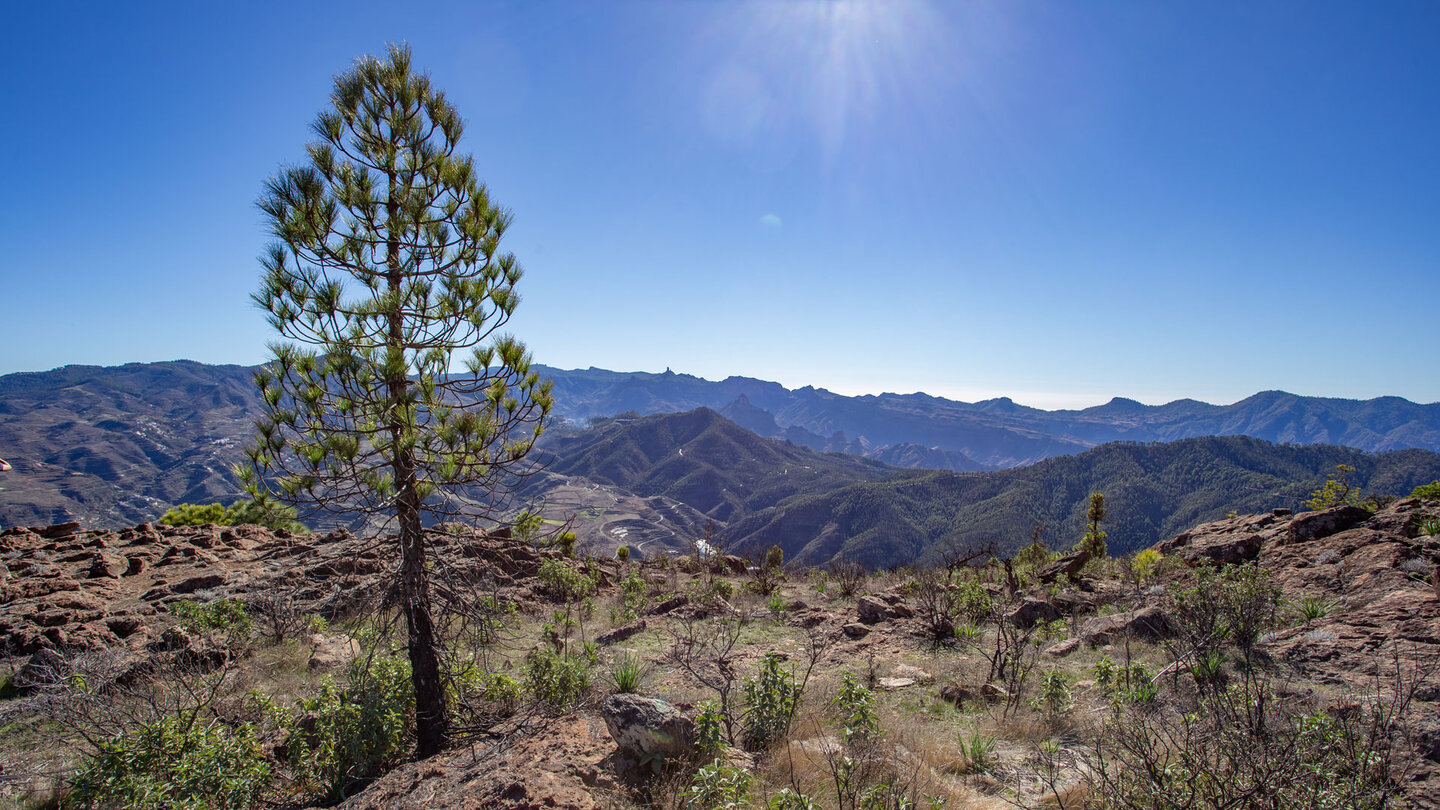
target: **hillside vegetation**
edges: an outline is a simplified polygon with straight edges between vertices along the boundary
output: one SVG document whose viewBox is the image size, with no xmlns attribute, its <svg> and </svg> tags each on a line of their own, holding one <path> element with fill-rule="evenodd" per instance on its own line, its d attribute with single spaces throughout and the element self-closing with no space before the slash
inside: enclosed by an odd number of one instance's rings
<svg viewBox="0 0 1440 810">
<path fill-rule="evenodd" d="M 1027 467 L 981 474 L 906 473 L 887 480 L 854 484 L 831 492 L 800 498 L 733 523 L 722 535 L 727 547 L 752 555 L 778 543 L 790 558 L 814 566 L 836 559 L 856 561 L 873 568 L 938 562 L 948 549 L 994 542 L 1004 554 L 1030 544 L 1036 527 L 1042 527 L 1040 539 L 1065 548 L 1083 533 L 1087 500 L 1091 492 L 1104 492 L 1113 517 L 1107 528 L 1112 551 L 1124 554 L 1151 545 L 1199 521 L 1217 518 L 1231 511 L 1250 512 L 1279 507 L 1297 509 L 1340 463 L 1356 467 L 1351 480 L 1365 492 L 1404 492 L 1440 476 L 1440 454 L 1413 450 L 1372 455 L 1344 447 L 1279 445 L 1245 437 L 1207 437 L 1162 444 L 1113 443 L 1073 456 L 1050 459 Z"/>
</svg>

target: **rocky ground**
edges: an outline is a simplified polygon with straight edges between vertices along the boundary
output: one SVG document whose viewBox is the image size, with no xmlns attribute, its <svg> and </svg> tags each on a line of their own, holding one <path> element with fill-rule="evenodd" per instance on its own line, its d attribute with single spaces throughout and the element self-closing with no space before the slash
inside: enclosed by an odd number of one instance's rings
<svg viewBox="0 0 1440 810">
<path fill-rule="evenodd" d="M 743 591 L 754 573 L 742 559 L 719 557 L 700 568 L 687 561 L 588 564 L 601 584 L 590 632 L 605 659 L 634 654 L 651 667 L 640 697 L 611 698 L 603 686 L 565 711 L 524 711 L 438 757 L 398 767 L 343 803 L 347 808 L 626 808 L 659 795 L 646 768 L 658 728 L 679 729 L 665 738 L 685 740 L 699 701 L 713 694 L 675 665 L 674 647 L 718 615 L 745 620 L 726 666 L 747 677 L 767 653 L 778 652 L 799 669 L 814 668 L 804 707 L 780 748 L 761 758 L 739 757 L 765 793 L 791 784 L 823 791 L 827 754 L 840 745 L 828 704 L 846 671 L 874 686 L 889 757 L 923 794 L 948 798 L 947 807 L 1038 806 L 1046 802 L 1033 752 L 1038 741 L 1054 740 L 1068 769 L 1056 797 L 1083 795 L 1084 720 L 1104 705 L 1088 672 L 1099 654 L 1127 651 L 1162 669 L 1170 623 L 1166 591 L 1187 578 L 1188 566 L 1174 562 L 1145 584 L 1095 573 L 1010 589 L 1000 566 L 987 566 L 978 574 L 1007 626 L 1045 627 L 1049 635 L 1035 637 L 1041 667 L 1069 672 L 1076 697 L 1073 720 L 1047 726 L 1023 700 L 1010 712 L 1003 689 L 987 677 L 986 649 L 996 639 L 993 624 L 972 644 L 934 646 L 918 573 L 871 576 L 854 595 L 841 595 L 838 579 L 790 572 L 772 601 Z M 34 681 L 85 655 L 105 654 L 135 662 L 188 652 L 171 629 L 178 602 L 235 599 L 248 605 L 261 635 L 267 610 L 283 602 L 287 616 L 326 616 L 332 625 L 318 632 L 299 630 L 297 692 L 359 650 L 345 622 L 363 605 L 383 604 L 392 561 L 386 541 L 340 533 L 300 536 L 248 526 L 161 527 L 145 524 L 113 533 L 64 524 L 0 532 L 0 673 L 12 672 L 0 710 L 0 788 L 14 798 L 69 761 L 37 754 Z M 1289 683 L 1337 706 L 1411 675 L 1413 699 L 1403 717 L 1408 747 L 1399 758 L 1412 807 L 1440 807 L 1440 685 L 1440 600 L 1432 576 L 1440 556 L 1440 537 L 1428 534 L 1440 504 L 1405 498 L 1375 513 L 1345 506 L 1319 512 L 1236 516 L 1197 527 L 1157 547 L 1172 561 L 1223 567 L 1252 562 L 1269 571 L 1292 605 L 1308 598 L 1325 609 L 1306 621 L 1292 616 L 1261 639 L 1257 649 Z M 519 606 L 520 625 L 505 667 L 524 659 L 557 603 L 534 577 L 541 561 L 559 552 L 533 550 L 504 536 L 457 530 L 436 537 L 442 586 L 484 580 L 501 599 Z M 633 570 L 647 580 L 647 607 L 636 622 L 604 616 L 618 598 L 617 580 Z M 971 768 L 956 740 L 982 731 L 996 739 L 994 763 Z M 735 589 L 729 599 L 697 600 L 695 584 L 719 581 Z M 277 661 L 260 651 L 246 661 Z"/>
</svg>

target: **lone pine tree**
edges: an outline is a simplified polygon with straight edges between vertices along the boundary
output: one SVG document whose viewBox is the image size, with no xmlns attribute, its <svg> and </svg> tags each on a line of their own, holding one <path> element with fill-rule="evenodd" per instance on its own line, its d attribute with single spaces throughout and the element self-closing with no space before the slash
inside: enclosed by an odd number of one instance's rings
<svg viewBox="0 0 1440 810">
<path fill-rule="evenodd" d="M 264 407 L 242 476 L 251 492 L 334 512 L 380 515 L 398 530 L 395 600 L 405 621 L 414 689 L 418 754 L 423 758 L 442 750 L 450 731 L 431 585 L 436 559 L 428 559 L 425 518 L 485 517 L 485 500 L 460 493 L 496 493 L 521 470 L 551 407 L 550 382 L 540 380 L 522 343 L 500 331 L 515 310 L 521 266 L 498 246 L 512 215 L 493 204 L 469 157 L 455 153 L 464 126 L 456 110 L 426 76 L 412 72 L 409 48 L 392 46 L 385 60 L 367 56 L 335 80 L 330 109 L 318 115 L 306 164 L 284 169 L 267 183 L 259 204 L 276 239 L 262 258 L 263 283 L 253 298 L 285 340 L 272 343 L 273 359 L 256 376 Z M 452 372 L 452 359 L 464 349 L 463 372 Z"/>
</svg>

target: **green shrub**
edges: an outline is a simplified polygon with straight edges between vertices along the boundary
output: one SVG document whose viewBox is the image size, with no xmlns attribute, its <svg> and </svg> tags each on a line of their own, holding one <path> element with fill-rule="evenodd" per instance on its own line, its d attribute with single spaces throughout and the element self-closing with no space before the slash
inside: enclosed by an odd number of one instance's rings
<svg viewBox="0 0 1440 810">
<path fill-rule="evenodd" d="M 1145 549 L 1136 553 L 1130 563 L 1131 573 L 1137 582 L 1142 583 L 1151 581 L 1161 568 L 1164 561 L 1162 553 L 1155 549 Z"/>
<path fill-rule="evenodd" d="M 707 757 L 719 754 L 725 747 L 724 731 L 725 719 L 717 703 L 713 701 L 704 701 L 699 706 L 699 711 L 695 720 L 696 746 L 701 755 Z"/>
<path fill-rule="evenodd" d="M 232 598 L 203 604 L 193 600 L 181 600 L 169 606 L 170 611 L 181 628 L 193 634 L 201 635 L 222 634 L 234 642 L 242 642 L 249 638 L 252 622 L 243 603 Z"/>
<path fill-rule="evenodd" d="M 1319 510 L 1347 504 L 1358 505 L 1360 501 L 1358 494 L 1347 478 L 1349 474 L 1355 472 L 1355 467 L 1347 464 L 1338 464 L 1321 488 L 1314 491 L 1311 497 L 1302 504 L 1309 510 Z"/>
<path fill-rule="evenodd" d="M 953 593 L 953 602 L 955 614 L 965 622 L 978 626 L 987 620 L 993 612 L 993 603 L 988 592 L 977 581 L 967 580 L 959 585 Z"/>
<path fill-rule="evenodd" d="M 616 558 L 623 563 L 629 561 L 631 557 L 631 552 L 628 546 L 621 545 L 616 549 Z"/>
<path fill-rule="evenodd" d="M 1091 671 L 1096 685 L 1107 696 L 1113 693 L 1116 681 L 1117 666 L 1108 653 L 1102 653 L 1092 667 Z"/>
<path fill-rule="evenodd" d="M 748 807 L 749 792 L 751 777 L 747 771 L 727 764 L 717 758 L 697 771 L 690 785 L 681 795 L 684 810 L 738 810 Z"/>
<path fill-rule="evenodd" d="M 162 525 L 175 526 L 192 526 L 208 524 L 225 525 L 253 524 L 274 530 L 285 530 L 297 533 L 305 533 L 309 530 L 297 520 L 296 508 L 271 500 L 237 501 L 227 508 L 220 503 L 202 504 L 181 503 L 168 510 L 157 522 Z"/>
<path fill-rule="evenodd" d="M 1058 669 L 1052 668 L 1045 673 L 1041 680 L 1039 693 L 1031 702 L 1032 707 L 1040 711 L 1046 719 L 1054 722 L 1070 710 L 1073 703 L 1068 677 Z"/>
<path fill-rule="evenodd" d="M 544 559 L 541 563 L 537 573 L 538 578 L 546 590 L 556 597 L 569 601 L 582 599 L 595 593 L 598 586 L 598 580 L 594 575 L 583 572 L 562 560 Z"/>
<path fill-rule="evenodd" d="M 777 653 L 767 653 L 761 662 L 757 677 L 744 679 L 743 692 L 747 710 L 742 720 L 742 744 L 748 751 L 765 751 L 783 736 L 800 704 L 803 686 L 796 681 L 793 668 L 782 668 L 782 659 Z"/>
<path fill-rule="evenodd" d="M 969 733 L 961 732 L 958 737 L 958 743 L 967 765 L 967 772 L 986 772 L 993 766 L 992 758 L 996 749 L 997 741 L 993 736 L 983 734 L 977 730 L 973 730 Z"/>
<path fill-rule="evenodd" d="M 1049 564 L 1053 559 L 1050 549 L 1037 538 L 1032 544 L 1018 551 L 1013 558 L 1014 567 L 1027 572 L 1033 572 Z"/>
<path fill-rule="evenodd" d="M 1417 486 L 1411 493 L 1411 497 L 1420 498 L 1430 500 L 1440 500 L 1440 479 L 1430 483 Z"/>
<path fill-rule="evenodd" d="M 733 597 L 734 587 L 729 581 L 718 578 L 711 579 L 699 578 L 690 582 L 687 588 L 687 595 L 692 602 L 703 603 L 712 602 L 723 599 L 727 600 Z"/>
<path fill-rule="evenodd" d="M 219 503 L 200 504 L 181 503 L 170 509 L 157 521 L 160 525 L 175 526 L 191 526 L 209 524 L 228 525 L 226 506 Z"/>
<path fill-rule="evenodd" d="M 1399 748 L 1393 713 L 1365 709 L 1339 717 L 1312 710 L 1303 700 L 1279 698 L 1272 683 L 1258 682 L 1217 690 L 1202 697 L 1196 706 L 1183 711 L 1147 707 L 1141 711 L 1115 710 L 1095 738 L 1089 760 L 1097 767 L 1086 777 L 1096 809 L 1163 810 L 1179 807 L 1265 808 L 1269 810 L 1376 810 L 1397 805 L 1399 783 L 1390 759 Z"/>
<path fill-rule="evenodd" d="M 349 686 L 342 688 L 326 677 L 317 695 L 299 700 L 296 713 L 281 713 L 281 725 L 288 730 L 283 749 L 298 783 L 321 796 L 326 801 L 339 801 L 404 759 L 414 702 L 409 662 L 397 657 L 383 657 L 351 665 Z"/>
<path fill-rule="evenodd" d="M 784 564 L 784 556 L 783 549 L 777 544 L 773 544 L 767 551 L 763 563 L 763 569 L 778 570 L 782 568 Z"/>
<path fill-rule="evenodd" d="M 1332 604 L 1330 600 L 1322 596 L 1303 597 L 1297 608 L 1302 619 L 1306 622 L 1314 621 L 1326 617 L 1332 608 Z"/>
<path fill-rule="evenodd" d="M 615 693 L 632 694 L 638 692 L 642 683 L 648 672 L 648 668 L 643 660 L 631 653 L 624 653 L 612 661 L 606 673 L 606 681 L 612 688 Z"/>
<path fill-rule="evenodd" d="M 624 624 L 634 621 L 649 607 L 648 584 L 644 578 L 636 572 L 633 572 L 619 582 L 620 594 L 620 603 L 614 611 L 611 620 L 618 624 Z"/>
<path fill-rule="evenodd" d="M 1195 578 L 1189 586 L 1173 588 L 1170 594 L 1170 611 L 1179 631 L 1178 644 L 1188 650 L 1194 650 L 1201 654 L 1228 641 L 1234 643 L 1249 661 L 1254 645 L 1262 634 L 1277 626 L 1282 601 L 1281 592 L 1267 571 L 1253 563 L 1217 571 L 1204 566 L 1195 570 Z"/>
<path fill-rule="evenodd" d="M 592 663 L 586 655 L 567 654 L 552 650 L 533 651 L 526 659 L 524 674 L 526 690 L 532 698 L 555 709 L 568 708 L 581 700 L 589 690 L 593 682 Z"/>
<path fill-rule="evenodd" d="M 777 622 L 783 621 L 785 614 L 788 609 L 788 604 L 782 594 L 777 591 L 771 594 L 767 602 L 767 607 L 773 620 Z"/>
<path fill-rule="evenodd" d="M 877 738 L 879 734 L 879 721 L 874 694 L 851 673 L 845 671 L 842 675 L 840 690 L 831 703 L 841 712 L 842 731 L 845 741 L 852 744 Z"/>
<path fill-rule="evenodd" d="M 1191 673 L 1198 684 L 1209 686 L 1223 685 L 1226 679 L 1226 674 L 1224 669 L 1225 657 L 1223 651 L 1216 649 L 1211 649 L 1198 654 L 1191 666 Z"/>
<path fill-rule="evenodd" d="M 257 806 L 273 778 L 272 768 L 248 723 L 233 727 L 214 721 L 210 723 L 187 722 L 178 717 L 171 717 L 132 728 L 117 739 L 100 744 L 99 750 L 87 759 L 73 778 L 68 803 L 84 807 L 121 807 L 145 810 L 225 810 Z"/>
</svg>

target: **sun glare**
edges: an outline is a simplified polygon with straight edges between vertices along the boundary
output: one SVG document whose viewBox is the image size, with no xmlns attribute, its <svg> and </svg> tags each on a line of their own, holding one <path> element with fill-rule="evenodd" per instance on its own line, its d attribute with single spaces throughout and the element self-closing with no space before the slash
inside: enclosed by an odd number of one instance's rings
<svg viewBox="0 0 1440 810">
<path fill-rule="evenodd" d="M 703 100 L 703 116 L 708 130 L 723 141 L 754 142 L 781 131 L 811 137 L 826 159 L 835 159 L 850 141 L 867 135 L 879 124 L 902 123 L 920 107 L 917 97 L 954 78 L 955 64 L 944 59 L 947 23 L 926 0 L 903 0 L 899 2 L 861 2 L 857 0 L 806 1 L 789 3 L 751 3 L 736 8 L 713 32 L 725 44 L 726 57 L 711 68 Z"/>
</svg>

